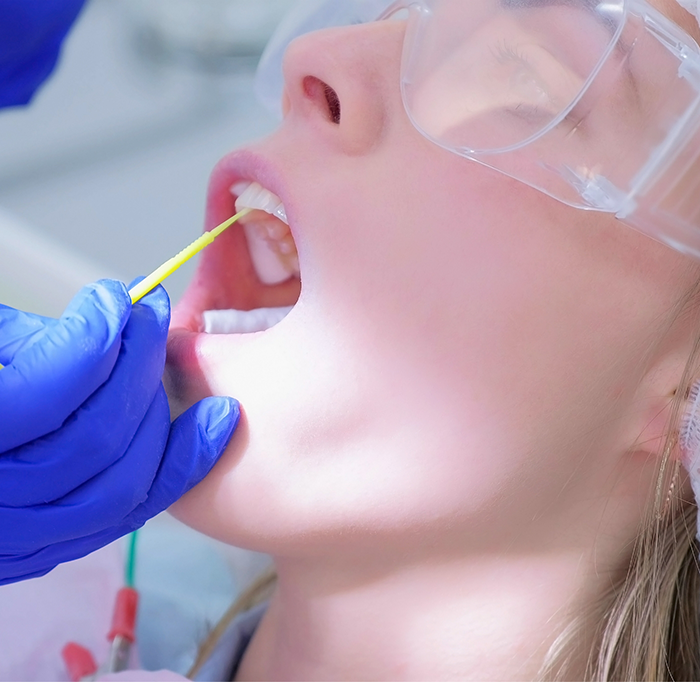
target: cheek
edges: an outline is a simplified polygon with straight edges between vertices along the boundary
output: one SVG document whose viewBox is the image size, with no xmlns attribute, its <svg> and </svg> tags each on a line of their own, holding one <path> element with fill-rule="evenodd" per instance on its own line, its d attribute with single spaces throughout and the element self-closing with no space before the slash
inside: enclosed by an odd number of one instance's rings
<svg viewBox="0 0 700 682">
<path fill-rule="evenodd" d="M 652 287 L 655 244 L 612 221 L 570 209 L 497 174 L 459 159 L 432 176 L 420 171 L 436 164 L 411 164 L 408 158 L 392 161 L 406 170 L 387 196 L 387 166 L 365 179 L 357 194 L 372 198 L 360 205 L 343 198 L 331 184 L 323 189 L 335 205 L 344 205 L 343 219 L 331 235 L 318 235 L 318 262 L 322 264 L 318 295 L 326 298 L 350 349 L 347 356 L 358 374 L 366 378 L 368 404 L 398 429 L 406 429 L 407 416 L 386 406 L 422 400 L 436 404 L 454 437 L 449 447 L 455 454 L 464 443 L 462 461 L 474 465 L 468 453 L 490 451 L 498 459 L 543 452 L 569 454 L 569 461 L 591 445 L 591 431 L 610 445 L 615 416 L 620 409 L 619 390 L 631 391 L 640 374 L 644 349 L 653 332 L 652 320 L 673 305 Z M 427 442 L 415 429 L 416 451 Z M 357 174 L 349 168 L 346 180 Z"/>
<path fill-rule="evenodd" d="M 571 225 L 574 211 L 563 211 L 550 200 L 475 165 L 458 159 L 459 164 L 434 178 L 421 173 L 413 177 L 402 175 L 403 186 L 387 197 L 383 168 L 357 192 L 371 198 L 360 205 L 345 200 L 343 220 L 336 220 L 332 234 L 318 235 L 315 257 L 320 264 L 318 294 L 345 328 L 343 332 L 369 355 L 379 357 L 398 374 L 426 373 L 452 385 L 480 373 L 498 389 L 524 375 L 529 382 L 547 365 L 555 367 L 576 357 L 595 354 L 598 341 L 603 347 L 608 326 L 612 334 L 626 292 L 618 286 L 619 266 L 600 258 L 593 245 L 596 231 L 589 225 Z M 333 206 L 343 205 L 343 197 L 331 186 L 324 189 Z M 326 215 L 321 224 L 331 224 L 333 215 Z M 590 329 L 595 328 L 599 336 L 591 340 Z M 372 188 L 382 186 L 382 195 Z M 356 174 L 350 168 L 347 179 Z"/>
</svg>

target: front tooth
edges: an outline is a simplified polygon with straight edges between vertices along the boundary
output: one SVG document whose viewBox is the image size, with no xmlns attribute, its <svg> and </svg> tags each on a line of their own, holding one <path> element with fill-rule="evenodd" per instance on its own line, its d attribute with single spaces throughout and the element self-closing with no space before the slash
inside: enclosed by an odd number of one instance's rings
<svg viewBox="0 0 700 682">
<path fill-rule="evenodd" d="M 288 221 L 285 207 L 279 197 L 263 187 L 258 183 L 253 183 L 240 193 L 236 202 L 236 212 L 240 212 L 246 208 L 263 211 L 278 218 L 283 222 L 288 225 Z M 231 189 L 232 193 L 237 194 L 243 187 L 242 183 L 233 186 Z"/>
</svg>

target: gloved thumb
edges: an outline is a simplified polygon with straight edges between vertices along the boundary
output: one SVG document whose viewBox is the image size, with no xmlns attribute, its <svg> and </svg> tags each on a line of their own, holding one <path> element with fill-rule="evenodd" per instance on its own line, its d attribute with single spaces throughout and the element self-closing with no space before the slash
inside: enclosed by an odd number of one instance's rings
<svg viewBox="0 0 700 682">
<path fill-rule="evenodd" d="M 204 478 L 211 470 L 225 450 L 240 420 L 240 405 L 235 399 L 227 397 L 212 397 L 201 401 L 193 406 L 173 422 L 164 456 L 146 500 L 133 511 L 126 520 L 129 526 L 136 529 L 151 518 L 169 507 Z"/>
</svg>

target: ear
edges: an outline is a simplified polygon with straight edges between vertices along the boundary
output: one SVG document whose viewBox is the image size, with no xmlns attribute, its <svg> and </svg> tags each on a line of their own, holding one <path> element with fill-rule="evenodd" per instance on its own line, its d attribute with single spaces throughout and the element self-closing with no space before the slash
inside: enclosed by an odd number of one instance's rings
<svg viewBox="0 0 700 682">
<path fill-rule="evenodd" d="M 683 459 L 683 451 L 679 444 L 679 432 L 686 422 L 686 415 L 690 414 L 692 403 L 690 395 L 679 395 L 679 385 L 688 360 L 688 354 L 679 352 L 667 355 L 648 372 L 640 384 L 633 402 L 633 412 L 627 437 L 630 451 L 659 459 L 668 445 L 670 436 L 672 447 L 670 454 L 673 460 Z M 698 434 L 700 437 L 700 412 L 698 418 Z"/>
</svg>

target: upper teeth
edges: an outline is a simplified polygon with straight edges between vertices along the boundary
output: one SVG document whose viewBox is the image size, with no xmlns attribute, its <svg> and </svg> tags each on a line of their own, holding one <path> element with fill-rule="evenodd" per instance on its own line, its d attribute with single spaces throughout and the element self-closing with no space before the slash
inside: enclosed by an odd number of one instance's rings
<svg viewBox="0 0 700 682">
<path fill-rule="evenodd" d="M 231 189 L 233 194 L 238 196 L 236 203 L 236 211 L 239 212 L 245 208 L 249 208 L 263 211 L 276 217 L 288 225 L 288 221 L 285 208 L 280 198 L 257 183 L 242 182 L 233 186 Z"/>
<path fill-rule="evenodd" d="M 285 208 L 280 198 L 257 183 L 244 183 L 235 184 L 231 189 L 232 194 L 239 196 L 236 202 L 236 211 L 239 212 L 248 207 L 254 211 L 241 220 L 247 237 L 250 255 L 258 276 L 264 284 L 272 285 L 280 283 L 300 274 L 297 250 L 289 227 Z"/>
</svg>

